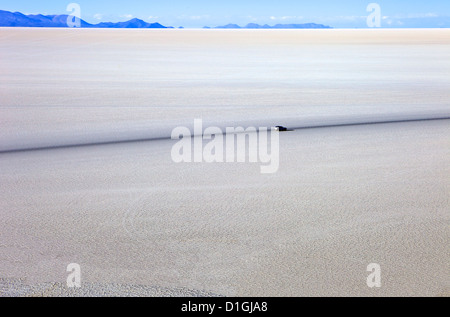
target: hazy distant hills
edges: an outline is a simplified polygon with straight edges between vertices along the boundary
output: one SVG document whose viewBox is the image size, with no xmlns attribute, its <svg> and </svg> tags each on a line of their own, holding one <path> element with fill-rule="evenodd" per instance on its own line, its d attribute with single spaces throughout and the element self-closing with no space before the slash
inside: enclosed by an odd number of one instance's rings
<svg viewBox="0 0 450 317">
<path fill-rule="evenodd" d="M 216 28 L 221 29 L 329 29 L 332 27 L 319 24 L 312 23 L 300 24 L 277 24 L 273 26 L 267 25 L 268 24 L 262 25 L 257 24 L 253 23 L 251 23 L 247 25 L 243 27 L 242 27 L 236 24 L 230 24 L 216 27 Z"/>
<path fill-rule="evenodd" d="M 162 25 L 158 23 L 148 23 L 142 20 L 135 18 L 134 19 L 124 22 L 113 23 L 111 22 L 103 22 L 95 25 L 91 25 L 91 27 L 102 28 L 171 28 Z"/>
<path fill-rule="evenodd" d="M 11 12 L 0 10 L 0 26 L 7 27 L 67 27 L 67 15 L 47 15 L 47 16 L 39 14 L 40 15 L 25 15 L 19 12 Z M 85 21 L 81 21 L 82 26 L 90 25 L 85 22 Z"/>
<path fill-rule="evenodd" d="M 67 27 L 67 21 L 68 15 L 25 15 L 19 12 L 11 12 L 0 10 L 0 27 Z M 115 23 L 109 22 L 104 22 L 97 24 L 90 24 L 81 19 L 81 27 L 88 28 L 169 28 L 157 23 L 148 23 L 142 20 L 137 19 L 133 19 L 128 21 Z"/>
<path fill-rule="evenodd" d="M 36 15 L 25 15 L 19 12 L 12 12 L 0 10 L 0 27 L 67 27 L 67 21 L 68 15 L 44 15 L 40 14 Z M 231 24 L 214 27 L 217 29 L 328 29 L 332 27 L 313 23 L 301 24 L 277 24 L 273 26 L 251 23 L 243 27 L 236 24 Z M 148 23 L 139 19 L 135 18 L 125 22 L 103 22 L 96 24 L 90 24 L 83 20 L 80 21 L 83 28 L 173 28 L 164 26 L 158 23 Z M 203 27 L 207 29 L 211 27 Z"/>
</svg>

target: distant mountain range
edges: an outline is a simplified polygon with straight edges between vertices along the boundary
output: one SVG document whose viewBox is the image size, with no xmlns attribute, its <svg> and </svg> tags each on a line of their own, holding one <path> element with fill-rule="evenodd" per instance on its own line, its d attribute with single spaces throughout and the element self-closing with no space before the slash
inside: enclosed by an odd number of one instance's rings
<svg viewBox="0 0 450 317">
<path fill-rule="evenodd" d="M 40 14 L 34 15 L 25 15 L 19 12 L 12 12 L 0 10 L 0 27 L 67 27 L 67 21 L 68 15 L 44 15 Z M 148 23 L 139 19 L 135 18 L 128 21 L 115 23 L 111 22 L 103 22 L 96 24 L 91 24 L 81 19 L 80 22 L 82 28 L 174 28 L 164 26 L 158 23 Z M 243 27 L 236 24 L 230 24 L 223 26 L 218 26 L 213 28 L 220 29 L 330 29 L 331 27 L 319 24 L 312 23 L 302 24 L 278 24 L 273 26 L 251 23 Z M 205 27 L 203 28 L 211 29 L 211 27 Z"/>
<path fill-rule="evenodd" d="M 253 23 L 250 23 L 243 27 L 240 26 L 236 24 L 230 24 L 223 26 L 219 26 L 215 28 L 222 29 L 329 29 L 332 27 L 324 25 L 312 23 L 300 24 L 277 24 L 273 26 L 267 25 L 268 24 L 262 25 L 257 24 Z M 207 28 L 209 27 L 204 27 Z"/>
<path fill-rule="evenodd" d="M 67 27 L 67 21 L 68 15 L 44 15 L 40 14 L 36 15 L 25 15 L 19 12 L 11 12 L 0 10 L 0 27 Z M 113 22 L 104 22 L 97 24 L 90 24 L 83 20 L 80 19 L 81 27 L 86 28 L 170 28 L 157 23 L 148 23 L 142 20 L 136 18 L 125 22 L 111 23 Z"/>
</svg>

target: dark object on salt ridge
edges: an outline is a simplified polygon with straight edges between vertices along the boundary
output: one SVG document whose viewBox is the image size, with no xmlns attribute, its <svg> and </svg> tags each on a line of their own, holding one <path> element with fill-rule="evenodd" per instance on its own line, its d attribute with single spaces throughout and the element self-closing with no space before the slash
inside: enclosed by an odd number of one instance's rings
<svg viewBox="0 0 450 317">
<path fill-rule="evenodd" d="M 285 127 L 281 126 L 277 126 L 274 128 L 280 132 L 284 132 L 289 130 Z"/>
</svg>

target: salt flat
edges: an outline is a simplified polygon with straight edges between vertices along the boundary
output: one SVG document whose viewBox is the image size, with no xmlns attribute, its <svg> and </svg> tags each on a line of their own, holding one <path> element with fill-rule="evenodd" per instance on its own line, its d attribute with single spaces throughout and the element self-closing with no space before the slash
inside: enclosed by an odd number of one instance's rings
<svg viewBox="0 0 450 317">
<path fill-rule="evenodd" d="M 374 117 L 437 116 L 449 116 L 450 84 L 450 31 L 446 29 L 427 30 L 120 30 L 14 29 L 2 28 L 0 32 L 0 86 L 2 92 L 0 102 L 0 151 L 58 144 L 72 144 L 169 136 L 173 127 L 180 125 L 192 125 L 194 118 L 202 118 L 205 123 L 226 126 L 283 124 L 297 127 L 313 121 L 318 122 L 351 118 L 355 121 Z"/>
<path fill-rule="evenodd" d="M 2 175 L 0 184 L 1 256 L 0 276 L 7 278 L 26 278 L 28 284 L 65 282 L 67 264 L 80 263 L 83 283 L 139 285 L 167 288 L 183 288 L 230 296 L 360 296 L 432 296 L 449 294 L 448 268 L 449 174 L 450 158 L 448 121 L 427 122 L 303 130 L 281 135 L 280 168 L 277 174 L 261 175 L 258 164 L 175 164 L 170 159 L 171 140 L 4 154 L 0 156 Z M 369 289 L 366 284 L 368 263 L 379 263 L 382 268 L 382 289 Z"/>
<path fill-rule="evenodd" d="M 261 175 L 258 163 L 175 164 L 170 155 L 174 141 L 169 139 L 15 152 L 9 150 L 164 137 L 178 124 L 191 126 L 195 117 L 218 126 L 285 124 L 294 127 L 359 122 L 448 117 L 450 113 L 449 72 L 450 34 L 448 30 L 276 30 L 261 31 L 189 30 L 90 30 L 0 29 L 0 295 L 74 296 L 65 287 L 68 263 L 80 263 L 84 288 L 78 295 L 219 296 L 450 296 L 449 268 L 450 172 L 450 120 L 441 120 L 305 129 L 280 134 L 280 169 L 276 174 Z M 382 287 L 371 289 L 366 284 L 367 264 L 381 264 Z"/>
</svg>

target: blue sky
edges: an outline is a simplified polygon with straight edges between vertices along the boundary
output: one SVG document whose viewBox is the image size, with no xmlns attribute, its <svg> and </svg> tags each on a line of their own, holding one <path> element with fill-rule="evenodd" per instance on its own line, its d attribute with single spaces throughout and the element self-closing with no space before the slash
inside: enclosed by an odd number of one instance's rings
<svg viewBox="0 0 450 317">
<path fill-rule="evenodd" d="M 366 20 L 368 13 L 366 9 L 369 3 L 375 2 L 381 6 L 382 27 L 450 27 L 450 0 L 340 0 L 242 0 L 160 0 L 156 1 L 130 0 L 124 1 L 110 0 L 0 0 L 0 9 L 10 11 L 17 11 L 27 14 L 39 13 L 46 14 L 65 14 L 67 5 L 72 2 L 78 3 L 81 7 L 81 17 L 89 23 L 126 21 L 132 18 L 137 18 L 150 22 L 159 22 L 168 26 L 174 26 L 197 27 L 222 25 L 232 23 L 243 25 L 250 23 L 268 24 L 303 23 L 313 22 L 329 25 L 334 27 L 355 28 L 367 27 Z"/>
</svg>

